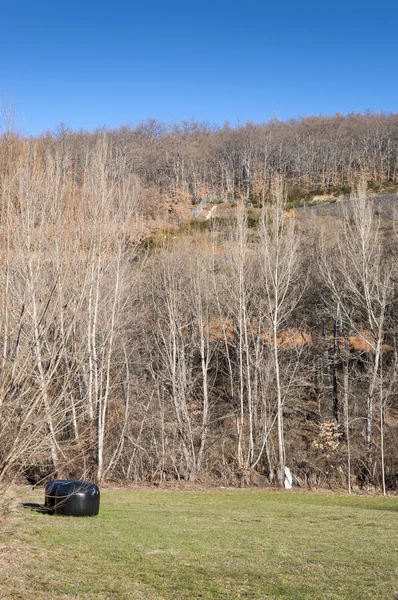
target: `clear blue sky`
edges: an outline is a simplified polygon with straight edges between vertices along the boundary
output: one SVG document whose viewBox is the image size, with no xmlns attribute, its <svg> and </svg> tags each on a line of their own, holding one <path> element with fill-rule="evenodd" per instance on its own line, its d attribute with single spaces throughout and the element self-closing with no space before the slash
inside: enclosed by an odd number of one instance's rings
<svg viewBox="0 0 398 600">
<path fill-rule="evenodd" d="M 398 112 L 398 1 L 314 0 L 244 0 L 128 1 L 114 0 L 110 2 L 76 0 L 27 1 L 13 0 L 2 4 L 0 15 L 0 92 L 7 105 L 13 96 L 17 123 L 23 132 L 34 134 L 63 122 L 74 128 L 92 129 L 105 125 L 113 127 L 151 117 L 165 121 L 191 118 L 221 123 L 228 118 L 233 125 L 238 121 L 265 121 L 275 116 L 284 119 L 301 115 L 345 113 L 369 109 Z"/>
</svg>

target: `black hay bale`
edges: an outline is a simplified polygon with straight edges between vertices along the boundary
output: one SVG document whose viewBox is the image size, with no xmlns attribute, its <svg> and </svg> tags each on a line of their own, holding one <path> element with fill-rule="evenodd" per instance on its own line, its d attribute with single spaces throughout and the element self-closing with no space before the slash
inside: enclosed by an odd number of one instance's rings
<svg viewBox="0 0 398 600">
<path fill-rule="evenodd" d="M 52 480 L 48 482 L 47 481 L 45 488 L 45 506 L 49 509 L 54 509 L 55 503 L 55 493 L 57 488 L 59 484 L 63 483 L 64 480 Z"/>
<path fill-rule="evenodd" d="M 54 512 L 55 515 L 72 516 L 95 516 L 99 513 L 100 495 L 98 486 L 94 483 L 90 483 L 85 481 L 65 480 L 55 480 L 47 483 L 45 491 L 45 506 Z"/>
</svg>

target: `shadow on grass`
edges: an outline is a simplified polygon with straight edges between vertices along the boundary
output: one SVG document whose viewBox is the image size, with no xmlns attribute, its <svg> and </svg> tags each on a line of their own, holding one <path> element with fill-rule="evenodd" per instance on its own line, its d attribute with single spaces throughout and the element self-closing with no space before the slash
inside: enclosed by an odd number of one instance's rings
<svg viewBox="0 0 398 600">
<path fill-rule="evenodd" d="M 398 512 L 398 499 L 397 502 L 396 506 L 390 506 L 392 505 L 386 506 L 373 506 L 366 507 L 370 510 L 383 511 L 394 512 Z M 398 596 L 397 595 L 397 600 L 398 600 Z"/>
<path fill-rule="evenodd" d="M 21 506 L 25 509 L 30 510 L 36 512 L 52 515 L 54 514 L 54 511 L 50 508 L 46 506 L 41 504 L 35 503 L 25 502 L 27 503 L 21 503 Z"/>
</svg>

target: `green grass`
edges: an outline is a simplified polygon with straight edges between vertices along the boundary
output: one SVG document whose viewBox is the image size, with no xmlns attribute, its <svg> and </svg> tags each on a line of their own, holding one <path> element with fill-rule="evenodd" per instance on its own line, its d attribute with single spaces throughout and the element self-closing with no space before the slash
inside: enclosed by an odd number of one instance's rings
<svg viewBox="0 0 398 600">
<path fill-rule="evenodd" d="M 225 489 L 214 491 L 140 491 L 106 490 L 102 493 L 100 515 L 95 518 L 54 517 L 20 511 L 0 542 L 0 599 L 60 598 L 169 599 L 220 599 L 361 600 L 398 599 L 398 500 L 394 498 L 354 497 L 294 491 L 236 490 Z M 43 491 L 24 492 L 29 500 L 42 501 Z"/>
</svg>

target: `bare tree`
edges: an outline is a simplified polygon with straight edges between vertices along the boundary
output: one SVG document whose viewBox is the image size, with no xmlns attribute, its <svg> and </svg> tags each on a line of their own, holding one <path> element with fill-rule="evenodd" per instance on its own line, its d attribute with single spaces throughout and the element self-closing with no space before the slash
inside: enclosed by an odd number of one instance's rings
<svg viewBox="0 0 398 600">
<path fill-rule="evenodd" d="M 366 403 L 366 428 L 365 441 L 368 458 L 369 473 L 372 474 L 372 463 L 371 454 L 373 438 L 373 416 L 376 390 L 382 383 L 381 362 L 382 358 L 386 310 L 392 294 L 392 277 L 395 267 L 384 249 L 380 221 L 373 216 L 373 203 L 366 190 L 366 181 L 363 177 L 345 210 L 341 233 L 332 262 L 329 251 L 324 243 L 322 250 L 322 273 L 334 302 L 340 306 L 342 318 L 351 332 L 360 338 L 367 349 L 370 365 Z M 385 488 L 384 477 L 382 477 L 383 491 Z M 382 469 L 384 473 L 384 463 Z"/>
<path fill-rule="evenodd" d="M 287 324 L 288 319 L 297 305 L 304 287 L 303 283 L 299 278 L 304 276 L 300 270 L 299 253 L 299 238 L 297 234 L 295 221 L 287 213 L 286 193 L 280 176 L 274 176 L 272 183 L 272 203 L 264 208 L 261 223 L 262 267 L 261 277 L 264 288 L 264 302 L 267 320 L 270 326 L 270 335 L 274 361 L 276 394 L 277 398 L 277 428 L 278 450 L 278 481 L 281 486 L 284 482 L 285 454 L 283 411 L 286 400 L 286 387 L 283 383 L 281 371 L 280 343 L 279 339 L 281 331 Z"/>
</svg>

